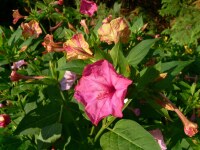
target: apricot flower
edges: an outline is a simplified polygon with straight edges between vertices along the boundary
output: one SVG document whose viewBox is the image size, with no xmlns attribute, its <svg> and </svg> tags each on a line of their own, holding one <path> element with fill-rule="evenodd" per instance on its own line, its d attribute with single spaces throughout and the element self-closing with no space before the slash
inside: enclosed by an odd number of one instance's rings
<svg viewBox="0 0 200 150">
<path fill-rule="evenodd" d="M 100 38 L 100 40 L 105 42 L 109 44 L 112 44 L 112 42 L 117 43 L 120 41 L 123 43 L 126 43 L 128 40 L 130 33 L 130 31 L 128 25 L 125 20 L 121 17 L 115 19 L 111 21 L 111 16 L 110 16 L 103 20 L 102 25 L 98 30 L 98 34 Z"/>
<path fill-rule="evenodd" d="M 1 114 L 0 117 L 0 128 L 3 128 L 7 126 L 11 121 L 10 116 L 6 114 Z"/>
<path fill-rule="evenodd" d="M 86 113 L 89 118 L 94 125 L 97 125 L 100 120 L 110 115 L 121 118 L 123 116 L 122 112 L 122 108 L 124 105 L 124 100 L 127 92 L 127 88 L 132 82 L 132 81 L 128 79 L 117 73 L 116 72 L 112 64 L 111 64 L 106 60 L 101 60 L 89 65 L 88 65 L 84 68 L 83 75 L 80 80 L 78 84 L 75 88 L 75 92 L 74 96 L 76 100 L 84 105 Z"/>
<path fill-rule="evenodd" d="M 17 23 L 19 19 L 24 18 L 26 18 L 26 16 L 22 16 L 19 12 L 18 8 L 17 10 L 13 10 L 13 15 L 12 13 L 13 19 L 13 24 L 16 24 Z"/>
<path fill-rule="evenodd" d="M 93 56 L 91 55 L 93 54 L 89 48 L 89 46 L 87 42 L 85 40 L 83 35 L 79 33 L 77 34 L 75 34 L 70 40 L 66 41 L 63 45 L 64 50 L 66 50 L 67 54 L 67 58 L 68 60 L 75 59 L 87 59 Z"/>
<path fill-rule="evenodd" d="M 38 38 L 39 36 L 42 32 L 41 28 L 40 27 L 38 22 L 34 20 L 33 20 L 28 23 L 23 23 L 22 22 L 21 27 L 23 31 L 22 30 L 22 35 L 26 38 L 31 37 Z"/>
<path fill-rule="evenodd" d="M 80 9 L 80 13 L 83 14 L 87 15 L 91 17 L 92 17 L 97 10 L 97 6 L 95 2 L 86 0 L 81 0 Z"/>
<path fill-rule="evenodd" d="M 51 35 L 47 34 L 44 39 L 44 42 L 42 44 L 45 48 L 47 52 L 60 52 L 64 50 L 62 44 L 62 42 L 57 42 L 56 44 L 53 40 L 53 35 Z"/>
</svg>

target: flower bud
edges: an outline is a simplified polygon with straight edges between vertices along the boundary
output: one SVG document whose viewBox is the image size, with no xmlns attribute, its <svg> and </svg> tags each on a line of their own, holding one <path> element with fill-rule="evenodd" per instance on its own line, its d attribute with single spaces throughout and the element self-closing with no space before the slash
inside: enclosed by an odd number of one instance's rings
<svg viewBox="0 0 200 150">
<path fill-rule="evenodd" d="M 7 126 L 11 121 L 10 116 L 6 114 L 1 114 L 0 117 L 0 128 L 3 128 Z"/>
</svg>

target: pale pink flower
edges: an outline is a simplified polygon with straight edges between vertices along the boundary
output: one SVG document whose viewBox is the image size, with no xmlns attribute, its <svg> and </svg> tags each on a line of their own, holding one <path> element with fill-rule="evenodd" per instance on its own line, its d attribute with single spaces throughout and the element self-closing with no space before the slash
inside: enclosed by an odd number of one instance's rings
<svg viewBox="0 0 200 150">
<path fill-rule="evenodd" d="M 0 117 L 0 128 L 3 128 L 7 126 L 11 121 L 10 116 L 6 114 L 1 114 Z"/>
<path fill-rule="evenodd" d="M 24 60 L 20 60 L 18 61 L 13 63 L 13 65 L 11 67 L 12 70 L 16 70 L 23 66 L 23 65 L 27 65 L 27 61 L 26 63 Z"/>
<path fill-rule="evenodd" d="M 149 132 L 154 138 L 158 143 L 161 149 L 162 150 L 166 150 L 167 148 L 163 138 L 162 132 L 158 129 L 153 130 L 149 131 Z"/>
<path fill-rule="evenodd" d="M 112 44 L 114 42 L 115 44 L 119 42 L 120 40 L 122 43 L 126 43 L 127 42 L 131 32 L 127 23 L 124 18 L 121 17 L 111 20 L 111 16 L 110 16 L 103 20 L 102 25 L 98 30 L 98 34 L 100 39 L 100 41 L 107 42 L 105 43 Z"/>
<path fill-rule="evenodd" d="M 79 33 L 77 34 L 75 34 L 71 39 L 66 41 L 63 45 L 64 50 L 67 52 L 67 58 L 68 60 L 75 59 L 86 59 L 91 58 L 93 53 L 91 51 L 88 44 L 85 40 L 83 34 Z"/>
<path fill-rule="evenodd" d="M 97 10 L 98 9 L 96 3 L 92 1 L 85 0 L 81 0 L 80 9 L 80 13 L 83 14 L 87 15 L 91 17 L 92 17 Z"/>
<path fill-rule="evenodd" d="M 61 42 L 57 42 L 56 44 L 53 40 L 53 35 L 51 35 L 47 34 L 44 39 L 44 42 L 42 44 L 45 48 L 47 52 L 62 52 L 64 50 L 63 47 L 63 43 Z"/>
<path fill-rule="evenodd" d="M 91 121 L 94 125 L 97 125 L 100 120 L 110 115 L 121 118 L 123 116 L 122 111 L 122 109 L 124 105 L 124 101 L 127 91 L 128 86 L 132 83 L 132 81 L 124 77 L 116 72 L 112 64 L 111 64 L 106 60 L 101 60 L 89 65 L 87 65 L 84 69 L 83 74 L 78 84 L 75 88 L 75 92 L 74 96 L 77 101 L 82 103 L 85 107 L 85 109 L 86 113 Z"/>
<path fill-rule="evenodd" d="M 40 27 L 38 22 L 34 20 L 33 20 L 28 23 L 23 23 L 22 22 L 21 27 L 23 31 L 22 30 L 22 35 L 26 38 L 31 37 L 38 38 L 39 36 L 42 32 L 41 28 Z"/>
<path fill-rule="evenodd" d="M 17 23 L 19 19 L 24 18 L 28 17 L 27 16 L 23 16 L 20 14 L 18 8 L 17 10 L 13 10 L 13 15 L 12 13 L 13 19 L 13 24 L 16 24 Z"/>
<path fill-rule="evenodd" d="M 88 34 L 89 34 L 89 30 L 87 24 L 86 25 L 86 20 L 84 19 L 82 19 L 80 23 L 83 28 L 85 33 Z"/>
<path fill-rule="evenodd" d="M 65 71 L 65 73 L 63 78 L 60 82 L 61 88 L 61 90 L 65 91 L 63 90 L 68 90 L 72 87 L 74 83 L 77 78 L 76 74 L 70 71 Z"/>
</svg>

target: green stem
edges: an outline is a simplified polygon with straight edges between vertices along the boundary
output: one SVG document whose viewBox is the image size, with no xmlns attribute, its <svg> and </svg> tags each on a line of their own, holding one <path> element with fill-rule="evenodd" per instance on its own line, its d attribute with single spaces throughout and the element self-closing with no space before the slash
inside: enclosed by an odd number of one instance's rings
<svg viewBox="0 0 200 150">
<path fill-rule="evenodd" d="M 59 118 L 58 122 L 61 122 L 63 110 L 63 105 L 62 103 L 60 111 Z"/>
</svg>

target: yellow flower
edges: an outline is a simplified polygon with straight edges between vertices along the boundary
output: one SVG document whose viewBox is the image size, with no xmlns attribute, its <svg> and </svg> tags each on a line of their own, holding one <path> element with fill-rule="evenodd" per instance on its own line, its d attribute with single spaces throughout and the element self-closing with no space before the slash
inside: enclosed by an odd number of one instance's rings
<svg viewBox="0 0 200 150">
<path fill-rule="evenodd" d="M 117 43 L 120 41 L 123 43 L 125 43 L 127 42 L 130 35 L 130 31 L 127 23 L 124 18 L 121 17 L 111 20 L 111 16 L 109 16 L 109 17 L 103 20 L 103 24 L 98 30 L 98 34 L 100 38 L 100 40 L 105 42 L 109 44 L 112 44 L 112 42 Z"/>
<path fill-rule="evenodd" d="M 67 52 L 67 58 L 68 60 L 75 59 L 86 59 L 91 58 L 93 54 L 91 50 L 90 51 L 88 43 L 85 40 L 83 35 L 80 33 L 76 34 L 71 38 L 72 39 L 66 41 L 63 45 L 64 50 Z"/>
</svg>

